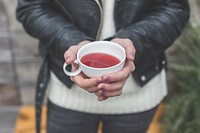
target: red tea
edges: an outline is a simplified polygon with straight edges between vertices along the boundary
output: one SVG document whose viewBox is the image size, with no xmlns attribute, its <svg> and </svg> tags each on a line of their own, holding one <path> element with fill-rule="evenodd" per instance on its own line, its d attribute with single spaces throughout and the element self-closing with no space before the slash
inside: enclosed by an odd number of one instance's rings
<svg viewBox="0 0 200 133">
<path fill-rule="evenodd" d="M 81 58 L 81 62 L 86 65 L 91 67 L 100 68 L 104 68 L 113 66 L 119 63 L 120 61 L 119 59 L 111 55 L 103 53 L 93 53 L 85 55 Z"/>
</svg>

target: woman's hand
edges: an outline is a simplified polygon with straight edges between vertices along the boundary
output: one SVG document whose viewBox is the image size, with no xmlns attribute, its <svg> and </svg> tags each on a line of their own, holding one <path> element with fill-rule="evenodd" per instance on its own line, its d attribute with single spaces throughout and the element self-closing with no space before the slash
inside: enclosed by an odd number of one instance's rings
<svg viewBox="0 0 200 133">
<path fill-rule="evenodd" d="M 98 84 L 102 82 L 102 77 L 89 78 L 82 73 L 79 74 L 75 76 L 70 77 L 72 81 L 73 81 L 82 88 L 91 93 L 97 92 L 99 89 L 97 87 Z M 72 46 L 64 53 L 64 57 L 66 62 L 66 64 L 72 64 L 76 58 L 77 53 L 80 48 L 81 47 L 86 44 L 90 42 L 90 41 L 85 40 L 87 41 L 83 41 L 78 44 L 79 45 Z M 73 64 L 72 67 L 72 71 L 75 71 L 77 68 L 77 66 Z"/>
<path fill-rule="evenodd" d="M 122 89 L 127 79 L 131 73 L 135 70 L 135 66 L 133 62 L 135 56 L 135 52 L 136 52 L 134 47 L 132 41 L 128 39 L 124 39 L 116 38 L 111 41 L 115 42 L 119 44 L 125 48 L 127 60 L 124 67 L 121 71 L 103 76 L 103 82 L 98 85 L 97 87 L 99 90 L 99 91 L 95 93 L 98 97 L 98 100 L 102 101 L 110 97 L 117 96 L 121 95 L 122 93 Z"/>
</svg>

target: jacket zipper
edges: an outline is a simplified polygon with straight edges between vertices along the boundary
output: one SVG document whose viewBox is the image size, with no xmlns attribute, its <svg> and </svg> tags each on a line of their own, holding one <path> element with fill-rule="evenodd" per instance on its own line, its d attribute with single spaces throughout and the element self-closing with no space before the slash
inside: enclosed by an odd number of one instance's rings
<svg viewBox="0 0 200 133">
<path fill-rule="evenodd" d="M 100 12 L 100 21 L 97 32 L 96 36 L 96 40 L 99 40 L 101 28 L 102 27 L 103 17 L 102 18 L 103 12 L 102 7 L 99 0 L 95 0 L 95 1 L 97 4 L 99 8 Z"/>
<path fill-rule="evenodd" d="M 102 15 L 103 13 L 102 7 L 99 0 L 95 0 L 95 2 L 98 6 L 100 11 L 100 22 L 97 30 L 96 37 L 95 39 L 98 40 L 99 38 L 102 25 L 103 19 Z M 55 0 L 55 1 L 62 9 L 68 16 L 71 21 L 72 21 L 73 24 L 74 22 L 74 21 L 68 12 L 67 12 L 59 1 Z"/>
</svg>

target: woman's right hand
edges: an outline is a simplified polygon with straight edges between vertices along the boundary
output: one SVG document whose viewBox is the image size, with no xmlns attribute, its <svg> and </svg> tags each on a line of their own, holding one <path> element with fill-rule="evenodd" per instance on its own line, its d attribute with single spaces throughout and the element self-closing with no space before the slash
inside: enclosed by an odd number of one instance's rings
<svg viewBox="0 0 200 133">
<path fill-rule="evenodd" d="M 72 81 L 73 81 L 82 88 L 87 91 L 91 93 L 94 93 L 98 91 L 99 89 L 97 88 L 98 84 L 102 82 L 102 77 L 89 78 L 81 72 L 81 73 L 75 76 L 72 76 L 70 77 Z M 90 42 L 91 41 L 86 40 L 81 42 L 77 45 L 71 46 L 66 52 L 65 50 L 64 56 L 66 64 L 71 64 L 75 61 L 78 50 L 84 45 Z M 77 66 L 73 64 L 72 67 L 72 71 L 73 71 L 77 70 Z"/>
</svg>

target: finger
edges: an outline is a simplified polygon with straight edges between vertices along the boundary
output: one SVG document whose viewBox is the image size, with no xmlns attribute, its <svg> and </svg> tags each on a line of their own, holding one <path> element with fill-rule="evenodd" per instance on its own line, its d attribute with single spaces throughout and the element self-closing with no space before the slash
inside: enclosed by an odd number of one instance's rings
<svg viewBox="0 0 200 133">
<path fill-rule="evenodd" d="M 131 72 L 133 72 L 135 68 L 134 63 L 131 61 L 127 61 L 125 64 L 124 68 L 118 72 L 105 75 L 104 77 L 103 75 L 103 82 L 107 83 L 111 83 L 116 81 L 120 81 L 128 78 Z"/>
<path fill-rule="evenodd" d="M 136 51 L 131 41 L 130 42 L 128 41 L 124 41 L 126 42 L 122 42 L 121 44 L 124 48 L 126 53 L 126 56 L 128 60 L 132 60 L 133 61 L 135 57 L 135 53 Z"/>
<path fill-rule="evenodd" d="M 134 46 L 132 41 L 130 39 L 126 38 L 116 38 L 112 40 L 114 42 L 119 44 L 124 47 L 124 48 L 126 52 L 126 56 L 128 60 L 132 60 L 133 61 L 135 57 L 136 50 Z"/>
<path fill-rule="evenodd" d="M 73 77 L 73 81 L 77 83 L 80 87 L 85 89 L 90 88 L 97 86 L 101 81 L 102 83 L 102 78 L 101 77 L 91 78 L 86 77 L 83 73 L 82 73 L 78 74 L 78 75 Z"/>
<path fill-rule="evenodd" d="M 96 92 L 95 94 L 98 98 L 99 101 L 102 101 L 108 98 L 108 97 L 105 96 Z"/>
<path fill-rule="evenodd" d="M 74 72 L 78 69 L 79 65 L 74 63 L 72 65 L 71 72 Z M 74 81 L 73 77 L 75 76 L 70 76 L 70 78 L 74 83 Z"/>
<path fill-rule="evenodd" d="M 102 95 L 105 91 L 104 89 L 99 89 L 97 86 L 98 90 L 94 93 L 98 96 Z"/>
<path fill-rule="evenodd" d="M 99 97 L 98 95 L 98 100 L 101 101 L 106 100 L 108 97 L 101 95 Z"/>
<path fill-rule="evenodd" d="M 96 92 L 95 94 L 98 98 L 99 101 L 102 101 L 107 99 L 109 97 L 107 97 L 103 95 L 103 90 L 102 93 Z"/>
<path fill-rule="evenodd" d="M 74 51 L 78 51 L 73 48 L 77 46 L 71 46 L 64 54 L 64 56 L 66 64 L 71 64 L 73 61 L 74 63 L 74 61 L 76 58 L 76 53 L 78 53 Z"/>
<path fill-rule="evenodd" d="M 77 83 L 80 87 L 85 89 L 89 92 L 92 92 L 96 90 L 97 92 L 96 88 L 97 89 L 97 85 L 101 83 L 102 82 L 102 78 L 101 77 L 89 78 L 85 75 L 85 74 L 81 73 L 75 76 L 71 76 L 71 80 Z M 72 64 L 72 70 L 71 70 L 72 72 L 77 70 L 79 66 L 76 64 Z M 94 90 L 95 87 L 96 89 Z"/>
<path fill-rule="evenodd" d="M 119 86 L 115 88 L 116 87 L 111 86 L 113 87 L 108 87 L 108 86 L 103 89 L 105 90 L 100 93 L 98 92 L 101 90 L 98 91 L 96 95 L 98 96 L 111 97 L 118 96 L 122 94 L 122 88 L 124 83 L 123 82 L 121 86 L 120 84 L 120 88 Z"/>
<path fill-rule="evenodd" d="M 85 41 L 81 42 L 77 45 L 70 46 L 67 51 L 70 51 L 74 53 L 77 53 L 80 48 L 84 45 L 90 42 L 91 41 Z"/>
<path fill-rule="evenodd" d="M 97 93 L 99 89 L 96 87 L 93 87 L 89 88 L 84 89 L 90 93 Z"/>
<path fill-rule="evenodd" d="M 78 51 L 80 48 L 81 47 L 86 44 L 90 42 L 91 41 L 86 40 L 81 42 L 77 45 L 76 45 L 69 47 L 69 49 L 64 53 L 64 57 L 67 64 L 71 64 L 76 58 L 76 55 Z"/>
<path fill-rule="evenodd" d="M 110 84 L 108 84 L 102 83 L 97 86 L 98 89 L 99 87 L 98 93 L 102 94 L 106 92 L 109 92 L 121 90 L 124 85 L 126 81 L 127 80 L 121 80 L 123 81 L 114 82 Z"/>
<path fill-rule="evenodd" d="M 104 90 L 103 89 L 99 89 L 98 91 L 94 93 L 95 95 L 99 97 L 102 96 L 103 96 L 104 92 Z M 104 97 L 105 97 L 105 96 L 104 95 Z"/>
<path fill-rule="evenodd" d="M 120 96 L 122 94 L 122 90 L 121 89 L 119 90 L 108 92 L 104 92 L 103 96 L 106 97 L 111 97 Z"/>
<path fill-rule="evenodd" d="M 133 61 L 134 60 L 136 51 L 132 43 L 133 42 L 129 42 L 125 44 L 123 44 L 121 45 L 125 48 L 126 54 L 126 56 L 128 60 L 132 60 Z"/>
</svg>

